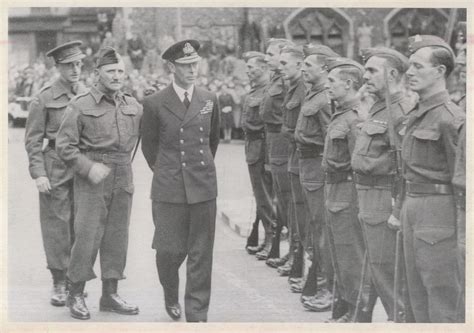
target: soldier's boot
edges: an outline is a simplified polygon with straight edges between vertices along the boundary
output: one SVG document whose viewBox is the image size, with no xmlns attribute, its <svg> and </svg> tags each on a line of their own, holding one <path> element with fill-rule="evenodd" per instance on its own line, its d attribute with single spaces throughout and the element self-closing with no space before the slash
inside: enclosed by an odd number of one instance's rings
<svg viewBox="0 0 474 333">
<path fill-rule="evenodd" d="M 264 243 L 263 244 L 264 246 L 262 250 L 256 253 L 256 258 L 259 260 L 264 260 L 268 259 L 272 245 L 273 238 L 273 234 L 270 232 L 266 232 L 265 235 Z"/>
<path fill-rule="evenodd" d="M 277 224 L 274 228 L 272 228 L 273 235 L 272 239 L 271 248 L 269 252 L 268 257 L 267 259 L 278 258 L 279 258 L 280 254 L 280 247 L 281 231 L 283 226 L 281 224 Z M 268 260 L 266 263 L 268 264 Z"/>
<path fill-rule="evenodd" d="M 67 295 L 66 284 L 66 276 L 63 270 L 54 269 L 50 269 L 52 275 L 53 281 L 53 287 L 51 293 L 50 304 L 54 306 L 65 306 L 66 302 Z"/>
<path fill-rule="evenodd" d="M 292 278 L 299 278 L 303 276 L 304 268 L 304 250 L 302 245 L 301 242 L 296 242 L 294 250 L 294 260 L 289 273 L 289 277 Z"/>
<path fill-rule="evenodd" d="M 259 235 L 258 228 L 260 219 L 259 219 L 258 215 L 257 215 L 254 222 L 253 223 L 251 232 L 247 239 L 247 242 L 245 247 L 248 253 L 252 255 L 260 251 L 263 247 L 262 245 L 261 249 L 258 243 L 259 239 Z"/>
<path fill-rule="evenodd" d="M 309 297 L 314 296 L 318 293 L 318 288 L 317 263 L 313 260 L 309 269 L 308 268 L 308 273 L 305 279 L 300 292 L 302 293 L 302 298 L 301 296 L 302 300 L 304 296 Z M 291 288 L 293 292 L 298 292 L 294 290 L 294 286 L 292 284 Z"/>
<path fill-rule="evenodd" d="M 266 264 L 271 267 L 273 268 L 277 268 L 284 265 L 288 260 L 289 258 L 289 252 L 282 257 L 280 258 L 270 258 L 266 260 Z"/>
<path fill-rule="evenodd" d="M 85 282 L 78 282 L 74 283 L 70 283 L 70 289 L 67 298 L 66 304 L 70 310 L 71 317 L 78 319 L 85 320 L 90 319 L 90 314 L 88 309 L 85 303 L 83 293 L 85 285 Z"/>
<path fill-rule="evenodd" d="M 329 311 L 330 310 L 333 299 L 331 292 L 325 287 L 320 287 L 322 288 L 318 288 L 318 291 L 316 295 L 310 298 L 306 298 L 306 299 L 302 297 L 303 306 L 310 311 L 319 312 Z"/>
<path fill-rule="evenodd" d="M 359 307 L 354 320 L 356 322 L 368 323 L 372 322 L 372 318 L 373 310 L 375 306 L 377 299 L 378 295 L 376 291 L 375 287 L 371 281 L 366 281 L 368 282 L 364 283 Z"/>
<path fill-rule="evenodd" d="M 117 293 L 117 287 L 118 283 L 117 279 L 104 279 L 102 282 L 102 295 L 100 299 L 100 311 L 114 312 L 119 314 L 128 315 L 135 315 L 139 313 L 139 309 L 138 306 L 129 304 L 122 299 Z"/>
<path fill-rule="evenodd" d="M 335 288 L 334 289 L 333 301 L 332 310 L 332 315 L 330 319 L 326 322 L 334 322 L 348 312 L 350 304 L 346 301 L 343 298 L 340 294 L 337 287 Z"/>
</svg>

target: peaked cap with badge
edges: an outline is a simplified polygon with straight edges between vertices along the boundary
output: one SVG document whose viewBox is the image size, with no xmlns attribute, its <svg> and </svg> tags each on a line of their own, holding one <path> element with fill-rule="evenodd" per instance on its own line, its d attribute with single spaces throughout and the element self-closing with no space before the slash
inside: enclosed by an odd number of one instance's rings
<svg viewBox="0 0 474 333">
<path fill-rule="evenodd" d="M 162 55 L 162 59 L 172 62 L 180 64 L 185 64 L 194 63 L 202 60 L 197 51 L 198 51 L 200 47 L 200 43 L 196 40 L 189 39 L 187 40 L 180 41 L 174 44 L 164 51 Z"/>
<path fill-rule="evenodd" d="M 63 64 L 73 62 L 82 59 L 87 56 L 83 53 L 79 47 L 83 44 L 81 40 L 74 40 L 76 41 L 71 41 L 60 45 L 47 52 L 45 56 L 50 56 L 54 58 L 56 64 Z"/>
</svg>

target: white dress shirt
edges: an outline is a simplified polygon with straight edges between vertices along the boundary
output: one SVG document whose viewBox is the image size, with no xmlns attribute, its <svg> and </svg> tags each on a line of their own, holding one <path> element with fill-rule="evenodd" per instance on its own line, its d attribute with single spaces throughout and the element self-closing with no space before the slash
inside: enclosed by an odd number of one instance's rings
<svg viewBox="0 0 474 333">
<path fill-rule="evenodd" d="M 187 92 L 189 101 L 191 102 L 193 93 L 194 91 L 194 85 L 193 85 L 188 89 L 186 90 L 180 87 L 173 81 L 173 88 L 181 101 L 182 102 L 183 102 L 185 97 L 184 93 Z"/>
</svg>

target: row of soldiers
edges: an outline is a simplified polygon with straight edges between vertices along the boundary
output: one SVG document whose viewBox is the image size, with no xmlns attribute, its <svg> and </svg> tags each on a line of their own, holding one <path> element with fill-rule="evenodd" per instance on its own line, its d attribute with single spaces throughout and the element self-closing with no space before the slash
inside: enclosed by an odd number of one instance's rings
<svg viewBox="0 0 474 333">
<path fill-rule="evenodd" d="M 362 50 L 364 65 L 350 59 L 341 57 L 327 46 L 310 44 L 300 47 L 285 39 L 270 39 L 265 54 L 253 51 L 243 54 L 252 88 L 245 100 L 242 123 L 245 134 L 245 153 L 258 214 L 254 229 L 261 220 L 265 231 L 264 243 L 258 245 L 250 235 L 246 247 L 247 251 L 288 277 L 291 291 L 301 293 L 303 307 L 316 312 L 333 311 L 329 322 L 371 322 L 373 309 L 379 297 L 390 322 L 464 322 L 464 305 L 465 201 L 465 102 L 459 107 L 452 102 L 446 88 L 446 80 L 457 63 L 465 66 L 465 54 L 456 58 L 450 46 L 441 38 L 430 35 L 417 35 L 409 38 L 410 59 L 391 48 L 379 47 Z M 280 258 L 280 235 L 283 225 L 289 229 L 290 252 Z M 362 86 L 374 99 L 367 116 L 362 118 L 361 96 Z M 311 262 L 309 269 L 305 269 L 305 252 Z M 408 90 L 418 95 L 417 101 L 408 97 Z"/>
</svg>

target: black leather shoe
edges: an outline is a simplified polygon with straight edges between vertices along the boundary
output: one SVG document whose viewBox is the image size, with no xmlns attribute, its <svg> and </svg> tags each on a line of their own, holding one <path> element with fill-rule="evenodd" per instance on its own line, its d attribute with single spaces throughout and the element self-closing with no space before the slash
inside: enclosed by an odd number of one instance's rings
<svg viewBox="0 0 474 333">
<path fill-rule="evenodd" d="M 67 297 L 66 285 L 66 281 L 62 280 L 64 281 L 59 281 L 55 283 L 54 283 L 50 301 L 51 305 L 56 306 L 65 306 Z"/>
<path fill-rule="evenodd" d="M 264 244 L 260 244 L 262 245 L 254 246 L 246 246 L 246 251 L 247 249 L 248 254 L 253 255 L 254 255 L 258 252 L 262 251 L 264 247 Z"/>
<path fill-rule="evenodd" d="M 180 304 L 178 303 L 176 303 L 171 305 L 165 304 L 165 307 L 168 314 L 173 320 L 179 320 L 181 317 L 181 313 L 182 313 Z"/>
<path fill-rule="evenodd" d="M 267 259 L 269 255 L 269 251 L 265 249 L 262 250 L 256 253 L 256 258 L 259 260 L 267 260 Z"/>
<path fill-rule="evenodd" d="M 100 306 L 99 310 L 106 312 L 114 312 L 119 314 L 128 315 L 135 315 L 139 313 L 139 308 L 135 305 L 131 305 L 124 301 L 119 295 L 115 293 L 116 294 L 103 295 L 100 299 Z"/>
<path fill-rule="evenodd" d="M 69 295 L 68 295 L 66 303 L 70 310 L 71 317 L 76 318 L 74 319 L 86 320 L 90 319 L 90 314 L 88 309 L 85 303 L 82 293 L 79 294 Z"/>
</svg>

